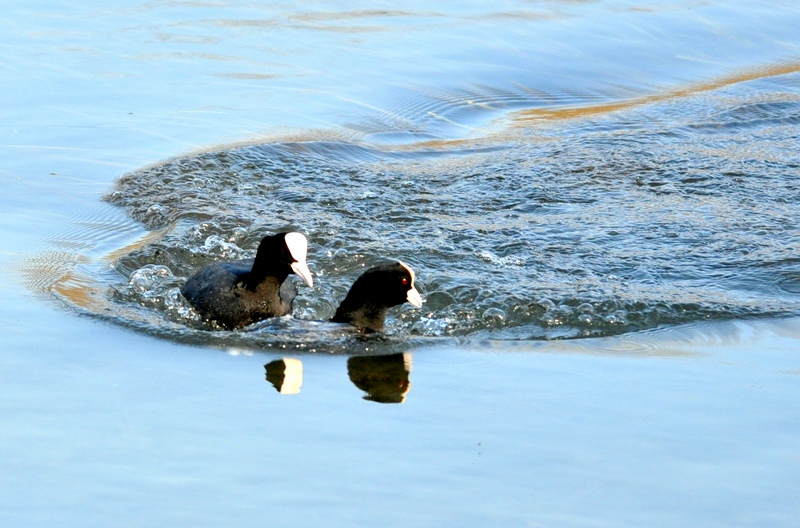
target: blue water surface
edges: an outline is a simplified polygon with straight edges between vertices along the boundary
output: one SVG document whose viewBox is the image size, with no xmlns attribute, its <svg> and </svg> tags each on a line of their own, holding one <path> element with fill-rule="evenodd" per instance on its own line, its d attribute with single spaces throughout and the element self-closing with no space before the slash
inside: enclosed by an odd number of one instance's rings
<svg viewBox="0 0 800 528">
<path fill-rule="evenodd" d="M 71 6 L 39 1 L 4 6 L 0 44 L 1 241 L 2 396 L 0 521 L 5 526 L 356 526 L 370 524 L 389 526 L 794 526 L 798 517 L 798 284 L 797 192 L 800 47 L 797 6 L 792 2 L 665 2 L 639 1 L 369 4 L 349 2 L 233 2 L 85 2 Z M 318 290 L 300 292 L 295 317 L 267 324 L 267 331 L 224 335 L 199 326 L 172 291 L 191 270 L 207 261 L 251 254 L 259 235 L 288 224 L 308 232 Z M 326 342 L 310 320 L 325 318 L 362 266 L 389 256 L 412 261 L 428 302 L 422 310 L 393 310 L 386 340 Z"/>
</svg>

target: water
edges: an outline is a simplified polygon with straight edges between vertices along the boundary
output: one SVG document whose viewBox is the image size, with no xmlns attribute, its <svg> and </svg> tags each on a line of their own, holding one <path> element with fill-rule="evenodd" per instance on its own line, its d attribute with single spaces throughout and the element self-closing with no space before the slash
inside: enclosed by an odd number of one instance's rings
<svg viewBox="0 0 800 528">
<path fill-rule="evenodd" d="M 425 311 L 404 311 L 395 326 L 420 336 L 463 336 L 485 331 L 495 338 L 532 339 L 613 334 L 707 319 L 728 319 L 797 314 L 799 285 L 796 181 L 800 76 L 796 64 L 735 74 L 700 85 L 611 103 L 580 96 L 545 107 L 538 93 L 499 94 L 490 89 L 452 96 L 446 101 L 422 97 L 417 104 L 428 111 L 404 115 L 405 127 L 417 135 L 415 143 L 368 145 L 365 140 L 282 142 L 231 147 L 172 160 L 123 175 L 107 198 L 159 236 L 115 261 L 117 274 L 105 280 L 113 306 L 102 307 L 126 323 L 130 307 L 149 304 L 166 319 L 186 325 L 197 319 L 177 293 L 182 280 L 209 260 L 249 258 L 262 235 L 284 228 L 300 229 L 311 237 L 311 253 L 321 286 L 301 297 L 296 315 L 305 319 L 328 319 L 361 268 L 389 258 L 406 259 L 417 269 L 429 297 Z M 431 143 L 425 130 L 430 113 L 457 118 L 464 107 L 501 104 L 524 109 L 506 113 L 504 132 L 477 138 Z M 149 331 L 161 332 L 165 322 L 155 318 Z"/>
<path fill-rule="evenodd" d="M 185 278 L 211 260 L 250 258 L 262 235 L 282 229 L 302 230 L 310 236 L 310 258 L 321 281 L 315 290 L 302 289 L 295 316 L 309 320 L 328 319 L 361 269 L 392 257 L 406 260 L 416 269 L 429 301 L 423 311 L 402 310 L 392 331 L 427 337 L 480 335 L 500 339 L 534 339 L 609 335 L 709 319 L 719 320 L 797 315 L 800 286 L 797 218 L 800 188 L 796 183 L 800 73 L 770 70 L 723 83 L 712 94 L 688 92 L 609 112 L 599 110 L 582 119 L 558 119 L 530 128 L 526 125 L 540 110 L 519 111 L 510 118 L 521 131 L 459 144 L 406 146 L 401 151 L 349 142 L 313 141 L 238 146 L 172 160 L 123 175 L 106 198 L 158 235 L 114 261 L 114 271 L 98 289 L 107 288 L 108 304 L 101 309 L 124 323 L 134 317 L 125 313 L 146 304 L 154 310 L 150 332 L 164 331 L 164 319 L 177 323 L 179 335 L 198 318 L 178 292 Z"/>
<path fill-rule="evenodd" d="M 301 525 L 630 526 L 793 526 L 797 517 L 797 358 L 800 282 L 797 181 L 800 108 L 800 10 L 791 2 L 536 2 L 376 5 L 307 2 L 263 5 L 235 1 L 5 6 L 0 51 L 6 120 L 0 124 L 2 207 L 3 375 L 0 517 L 4 525 L 259 525 L 264 523 Z M 209 330 L 177 293 L 185 277 L 208 261 L 251 256 L 262 234 L 288 227 L 308 234 L 315 288 L 301 288 L 293 318 L 280 318 L 237 333 Z M 385 338 L 360 339 L 324 323 L 364 266 L 397 257 L 415 267 L 426 305 L 393 309 Z"/>
<path fill-rule="evenodd" d="M 799 74 L 778 81 L 791 90 L 772 96 L 773 80 L 759 79 L 723 89 L 715 98 L 687 96 L 612 115 L 562 123 L 476 148 L 403 150 L 402 154 L 331 142 L 254 145 L 183 158 L 124 176 L 107 199 L 152 229 L 163 229 L 162 238 L 118 260 L 117 271 L 130 282 L 157 269 L 166 275 L 148 284 L 122 287 L 142 290 L 140 297 L 127 295 L 125 302 L 143 304 L 142 295 L 166 305 L 182 279 L 209 259 L 249 257 L 263 234 L 284 228 L 302 229 L 311 237 L 311 255 L 321 286 L 299 300 L 298 317 L 327 319 L 360 269 L 390 257 L 405 259 L 417 270 L 429 301 L 423 311 L 403 311 L 400 325 L 411 334 L 426 336 L 467 336 L 478 333 L 498 338 L 528 339 L 612 334 L 708 319 L 732 319 L 797 314 L 800 286 L 797 216 L 800 190 L 795 177 L 800 158 L 790 146 L 797 144 Z"/>
</svg>

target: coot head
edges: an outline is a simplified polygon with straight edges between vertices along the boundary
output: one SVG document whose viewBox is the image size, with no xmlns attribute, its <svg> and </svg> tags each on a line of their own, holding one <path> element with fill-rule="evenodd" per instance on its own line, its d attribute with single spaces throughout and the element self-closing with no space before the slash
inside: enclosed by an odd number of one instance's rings
<svg viewBox="0 0 800 528">
<path fill-rule="evenodd" d="M 409 266 L 401 262 L 397 262 L 373 267 L 363 273 L 354 283 L 331 320 L 335 322 L 342 322 L 351 324 L 366 332 L 377 332 L 382 331 L 388 308 L 408 302 L 416 307 L 421 307 L 423 302 L 421 296 L 415 286 L 415 273 Z"/>
<path fill-rule="evenodd" d="M 313 279 L 306 262 L 307 252 L 307 239 L 303 234 L 296 232 L 288 232 L 264 237 L 259 245 L 252 269 L 253 279 L 257 281 L 266 276 L 285 277 L 292 273 L 297 274 L 309 287 L 313 287 Z"/>
</svg>

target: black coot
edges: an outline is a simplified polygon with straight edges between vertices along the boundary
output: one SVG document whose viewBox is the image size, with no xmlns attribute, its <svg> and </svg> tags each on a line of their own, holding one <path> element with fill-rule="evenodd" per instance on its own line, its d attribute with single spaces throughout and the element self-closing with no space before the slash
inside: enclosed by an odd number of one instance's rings
<svg viewBox="0 0 800 528">
<path fill-rule="evenodd" d="M 188 280 L 181 290 L 182 294 L 203 317 L 227 329 L 240 328 L 266 318 L 289 314 L 296 291 L 293 281 L 287 279 L 290 273 L 298 274 L 308 286 L 313 286 L 313 279 L 306 263 L 307 241 L 303 233 L 289 232 L 263 237 L 254 260 L 215 263 L 204 268 Z"/>
<path fill-rule="evenodd" d="M 402 262 L 398 262 L 374 267 L 366 271 L 357 279 L 340 305 L 331 321 L 351 324 L 363 332 L 378 332 L 382 331 L 386 314 L 389 308 L 407 302 L 418 308 L 422 306 L 423 301 L 414 284 L 415 280 L 415 275 L 412 269 Z"/>
</svg>

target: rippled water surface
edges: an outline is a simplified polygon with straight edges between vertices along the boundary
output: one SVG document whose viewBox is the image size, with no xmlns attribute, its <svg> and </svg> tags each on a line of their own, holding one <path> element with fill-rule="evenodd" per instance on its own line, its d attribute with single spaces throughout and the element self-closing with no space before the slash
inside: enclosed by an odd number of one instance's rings
<svg viewBox="0 0 800 528">
<path fill-rule="evenodd" d="M 388 150 L 341 142 L 299 142 L 242 146 L 171 161 L 123 176 L 107 199 L 150 228 L 164 230 L 159 239 L 119 259 L 115 269 L 130 283 L 116 288 L 120 305 L 150 303 L 166 317 L 185 322 L 186 308 L 175 296 L 179 282 L 208 260 L 248 257 L 263 234 L 288 227 L 305 231 L 311 239 L 311 260 L 320 286 L 303 294 L 296 316 L 311 319 L 328 318 L 362 267 L 392 257 L 407 260 L 417 271 L 428 300 L 423 311 L 404 310 L 398 324 L 413 336 L 474 335 L 527 339 L 611 334 L 696 321 L 796 314 L 800 304 L 799 214 L 800 73 L 779 74 L 745 81 L 699 95 L 678 96 L 650 104 L 552 123 L 505 136 L 454 145 Z M 517 123 L 530 118 L 523 112 L 514 116 Z"/>
<path fill-rule="evenodd" d="M 0 24 L 0 96 L 6 111 L 0 126 L 0 166 L 4 343 L 0 471 L 9 481 L 0 497 L 2 525 L 257 526 L 263 524 L 321 526 L 794 526 L 797 518 L 798 326 L 800 312 L 800 8 L 791 1 L 538 1 L 427 3 L 176 1 L 150 3 L 109 1 L 64 5 L 36 2 L 6 6 Z M 234 332 L 219 331 L 201 320 L 178 292 L 187 277 L 209 262 L 252 257 L 261 236 L 286 228 L 307 234 L 315 288 L 300 287 L 293 314 Z M 390 259 L 402 259 L 415 269 L 425 305 L 391 309 L 386 336 L 361 337 L 325 322 L 363 268 Z"/>
<path fill-rule="evenodd" d="M 305 232 L 311 240 L 311 260 L 320 286 L 298 298 L 295 315 L 306 320 L 327 319 L 362 268 L 393 257 L 415 266 L 428 299 L 423 311 L 402 310 L 390 323 L 391 332 L 425 337 L 462 336 L 520 339 L 609 335 L 689 322 L 797 314 L 800 271 L 798 264 L 798 121 L 800 117 L 800 76 L 794 38 L 777 5 L 741 6 L 634 4 L 533 4 L 496 10 L 473 6 L 451 12 L 313 9 L 256 11 L 251 5 L 230 10 L 204 4 L 197 20 L 177 20 L 160 28 L 154 37 L 194 49 L 207 42 L 225 47 L 225 37 L 234 27 L 246 41 L 266 35 L 259 52 L 262 61 L 251 67 L 289 82 L 288 55 L 307 55 L 278 37 L 297 31 L 313 34 L 319 47 L 332 42 L 367 52 L 352 68 L 364 74 L 361 90 L 373 85 L 385 93 L 365 99 L 323 139 L 310 135 L 211 149 L 124 173 L 106 198 L 153 233 L 110 257 L 115 273 L 86 269 L 92 304 L 61 296 L 89 312 L 177 339 L 191 337 L 198 318 L 177 292 L 187 276 L 209 261 L 251 257 L 261 236 L 287 227 Z M 424 50 L 431 62 L 460 70 L 455 77 L 429 72 L 403 90 L 394 77 L 414 61 L 373 68 L 392 58 L 399 40 L 410 57 Z M 352 89 L 336 64 L 343 59 L 320 50 L 313 60 L 325 60 L 339 98 Z M 768 36 L 748 16 L 775 26 Z M 742 37 L 742 26 L 762 40 L 758 45 Z M 208 62 L 227 65 L 233 57 L 221 55 Z M 432 47 L 434 37 L 460 46 Z M 316 63 L 295 63 L 310 76 Z M 761 60 L 754 64 L 746 59 L 757 51 Z M 250 79 L 253 74 L 216 74 Z M 603 25 L 592 17 L 604 12 Z"/>
<path fill-rule="evenodd" d="M 171 160 L 123 175 L 106 198 L 154 233 L 132 250 L 114 254 L 112 272 L 92 287 L 99 291 L 89 309 L 123 323 L 134 323 L 154 333 L 164 333 L 165 323 L 174 323 L 173 337 L 186 339 L 199 320 L 178 291 L 185 278 L 209 261 L 249 258 L 263 235 L 289 227 L 310 236 L 310 258 L 319 283 L 314 290 L 302 289 L 294 316 L 308 320 L 328 319 L 362 268 L 389 258 L 406 259 L 417 271 L 428 302 L 422 310 L 401 309 L 392 321 L 391 332 L 426 337 L 459 336 L 522 339 L 608 335 L 710 319 L 721 320 L 798 314 L 800 286 L 798 207 L 800 76 L 793 68 L 775 68 L 741 75 L 704 88 L 606 107 L 589 107 L 567 117 L 546 118 L 541 109 L 519 110 L 504 119 L 512 131 L 475 139 L 388 147 L 356 142 L 310 140 L 234 146 Z M 262 333 L 254 332 L 260 346 L 271 344 Z"/>
</svg>

